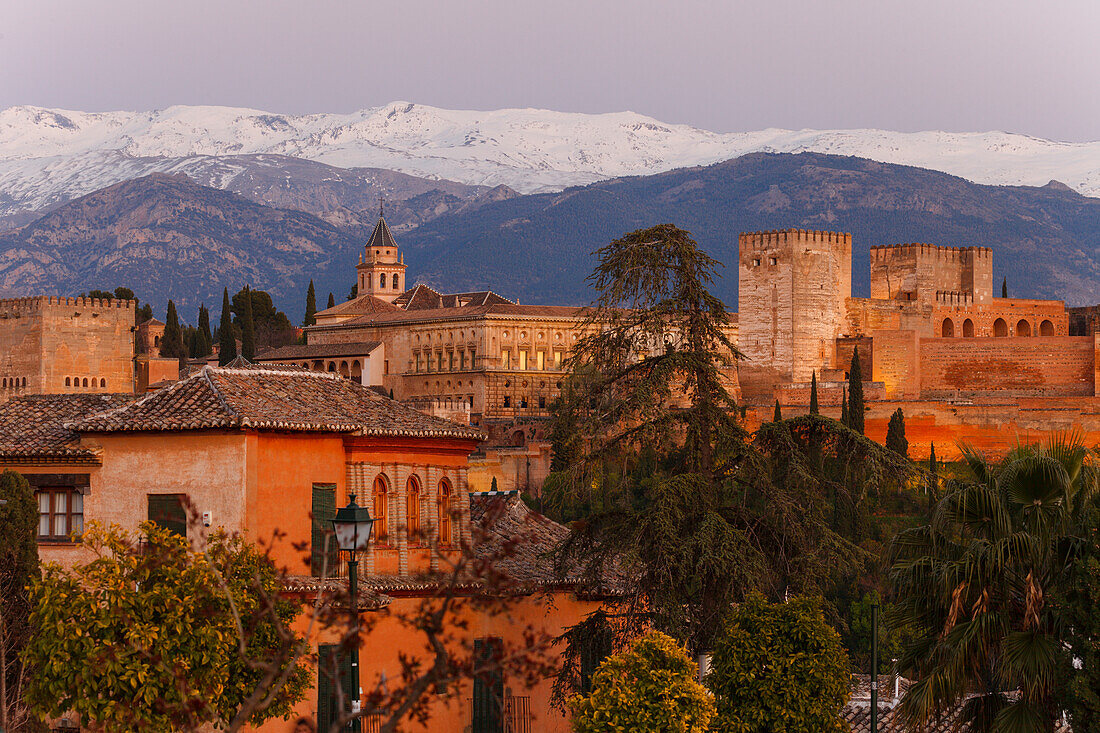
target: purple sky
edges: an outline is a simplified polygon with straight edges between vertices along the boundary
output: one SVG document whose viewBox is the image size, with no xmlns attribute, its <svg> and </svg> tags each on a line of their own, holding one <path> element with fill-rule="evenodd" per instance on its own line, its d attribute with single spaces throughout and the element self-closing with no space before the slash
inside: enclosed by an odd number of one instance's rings
<svg viewBox="0 0 1100 733">
<path fill-rule="evenodd" d="M 658 2 L 639 0 L 448 0 L 439 2 L 359 0 L 0 0 L 0 107 L 28 104 L 84 110 L 149 109 L 178 104 L 214 104 L 253 107 L 278 112 L 343 112 L 400 100 L 452 108 L 538 107 L 587 112 L 631 110 L 720 132 L 770 127 L 1005 130 L 1070 141 L 1100 140 L 1100 4 L 1092 0 L 918 0 L 729 0 Z"/>
</svg>

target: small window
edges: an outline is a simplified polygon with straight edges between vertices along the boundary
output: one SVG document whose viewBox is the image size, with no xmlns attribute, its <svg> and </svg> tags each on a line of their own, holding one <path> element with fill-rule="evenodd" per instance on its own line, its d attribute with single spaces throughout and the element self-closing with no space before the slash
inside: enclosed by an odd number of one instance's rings
<svg viewBox="0 0 1100 733">
<path fill-rule="evenodd" d="M 506 394 L 503 398 L 503 407 L 507 408 L 511 407 L 511 397 L 507 395 Z"/>
<path fill-rule="evenodd" d="M 449 483 L 445 478 L 439 482 L 438 489 L 437 524 L 438 532 L 438 541 L 440 545 L 448 545 L 452 543 L 451 520 L 451 488 Z"/>
<path fill-rule="evenodd" d="M 437 371 L 441 372 L 444 371 L 445 363 L 445 356 L 444 352 L 440 351 L 437 355 Z"/>
<path fill-rule="evenodd" d="M 415 372 L 422 372 L 422 356 L 420 352 L 415 352 Z"/>
<path fill-rule="evenodd" d="M 84 377 L 86 378 L 83 378 L 83 382 L 82 386 L 86 388 L 87 387 L 89 386 L 88 382 L 88 378 Z"/>
<path fill-rule="evenodd" d="M 80 534 L 83 530 L 83 495 L 76 488 L 41 488 L 36 493 L 39 511 L 38 539 L 46 541 L 69 541 L 71 534 Z"/>
<path fill-rule="evenodd" d="M 311 513 L 312 517 L 310 562 L 312 575 L 318 577 L 335 577 L 338 555 L 335 536 L 333 536 L 331 521 L 335 518 L 336 508 L 336 486 L 332 484 L 313 484 Z"/>
<path fill-rule="evenodd" d="M 386 275 L 387 274 L 384 273 L 380 274 L 380 288 L 384 289 L 386 286 Z"/>
<path fill-rule="evenodd" d="M 65 386 L 68 387 L 72 386 L 71 383 L 71 378 L 66 376 L 65 381 Z"/>
<path fill-rule="evenodd" d="M 148 520 L 183 537 L 187 537 L 187 513 L 185 505 L 185 494 L 149 494 L 148 498 Z"/>
<path fill-rule="evenodd" d="M 385 477 L 380 475 L 374 480 L 373 493 L 374 538 L 380 543 L 388 541 L 387 521 L 388 487 Z"/>
<path fill-rule="evenodd" d="M 448 352 L 448 356 L 449 370 L 453 372 L 456 368 L 456 362 L 455 353 L 452 349 L 452 351 Z"/>
<path fill-rule="evenodd" d="M 399 277 L 396 273 L 392 277 L 392 287 L 395 291 L 399 289 Z"/>
<path fill-rule="evenodd" d="M 769 260 L 769 265 L 773 266 L 777 264 L 777 258 L 775 257 L 770 257 Z"/>
<path fill-rule="evenodd" d="M 762 261 L 758 258 L 753 258 L 752 263 L 753 267 L 757 267 L 760 266 L 761 262 Z"/>
<path fill-rule="evenodd" d="M 410 476 L 407 482 L 406 491 L 406 521 L 407 535 L 410 541 L 418 545 L 421 529 L 420 504 L 420 485 L 418 479 L 414 476 Z"/>
<path fill-rule="evenodd" d="M 384 375 L 388 375 L 390 373 L 389 370 L 389 361 L 384 359 L 383 364 L 383 371 Z"/>
<path fill-rule="evenodd" d="M 510 350 L 502 350 L 501 355 L 501 360 L 502 368 L 506 369 L 510 368 Z"/>
<path fill-rule="evenodd" d="M 560 370 L 562 366 L 563 360 L 563 352 L 559 351 L 554 351 L 554 368 Z"/>
<path fill-rule="evenodd" d="M 100 381 L 100 385 L 98 385 L 102 388 L 106 388 L 106 382 L 105 378 L 101 378 Z"/>
<path fill-rule="evenodd" d="M 525 349 L 521 349 L 519 352 L 519 370 L 526 370 L 528 367 L 528 351 Z"/>
<path fill-rule="evenodd" d="M 538 404 L 540 409 L 545 409 L 546 407 L 546 397 L 544 396 L 539 396 L 538 400 Z"/>
<path fill-rule="evenodd" d="M 545 352 L 541 350 L 536 352 L 536 368 L 539 370 L 545 370 Z"/>
</svg>

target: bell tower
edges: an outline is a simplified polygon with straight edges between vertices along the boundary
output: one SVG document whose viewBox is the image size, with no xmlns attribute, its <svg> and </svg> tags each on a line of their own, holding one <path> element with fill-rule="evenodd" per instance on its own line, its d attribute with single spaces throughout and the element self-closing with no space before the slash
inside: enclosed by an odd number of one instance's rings
<svg viewBox="0 0 1100 733">
<path fill-rule="evenodd" d="M 403 260 L 392 234 L 384 219 L 382 208 L 380 203 L 379 219 L 360 257 L 357 269 L 358 294 L 362 296 L 368 294 L 390 302 L 405 291 L 405 267 Z"/>
</svg>

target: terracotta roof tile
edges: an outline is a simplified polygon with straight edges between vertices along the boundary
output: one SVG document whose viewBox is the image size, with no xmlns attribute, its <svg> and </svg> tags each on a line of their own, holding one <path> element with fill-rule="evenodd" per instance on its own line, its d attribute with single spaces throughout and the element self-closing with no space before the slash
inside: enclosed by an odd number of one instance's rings
<svg viewBox="0 0 1100 733">
<path fill-rule="evenodd" d="M 358 315 L 374 313 L 380 313 L 400 310 L 399 307 L 373 295 L 366 294 L 349 301 L 337 304 L 332 307 L 318 312 L 316 316 L 351 315 Z"/>
<path fill-rule="evenodd" d="M 480 440 L 484 437 L 478 430 L 427 415 L 382 396 L 373 390 L 332 374 L 286 369 L 205 367 L 198 373 L 124 407 L 76 421 L 70 427 L 82 432 L 105 432 L 251 428 L 256 429 L 290 431 L 342 432 L 376 436 L 434 437 Z"/>
<path fill-rule="evenodd" d="M 369 354 L 381 345 L 380 341 L 365 342 L 335 343 L 329 344 L 289 345 L 267 350 L 256 356 L 256 361 L 259 362 L 276 359 L 308 359 L 330 357 L 360 356 Z"/>
<path fill-rule="evenodd" d="M 347 578 L 319 578 L 311 576 L 285 576 L 282 581 L 284 590 L 289 593 L 305 595 L 313 595 L 319 593 L 329 595 L 348 592 L 348 585 Z M 376 610 L 386 607 L 391 603 L 392 599 L 360 583 L 357 592 L 359 609 L 365 611 Z"/>
<path fill-rule="evenodd" d="M 79 446 L 79 435 L 67 428 L 66 424 L 99 412 L 112 409 L 134 401 L 134 395 L 76 394 L 59 395 L 37 395 L 16 397 L 0 404 L 0 457 L 41 456 L 66 457 L 89 457 L 97 454 L 93 449 Z"/>
<path fill-rule="evenodd" d="M 452 320 L 462 318 L 507 317 L 561 318 L 579 321 L 584 319 L 588 313 L 588 307 L 564 306 L 524 305 L 494 303 L 487 305 L 470 305 L 451 308 L 438 307 L 427 309 L 390 312 L 364 315 L 335 324 L 315 326 L 310 329 L 337 330 L 346 328 L 409 322 L 428 322 Z"/>
</svg>

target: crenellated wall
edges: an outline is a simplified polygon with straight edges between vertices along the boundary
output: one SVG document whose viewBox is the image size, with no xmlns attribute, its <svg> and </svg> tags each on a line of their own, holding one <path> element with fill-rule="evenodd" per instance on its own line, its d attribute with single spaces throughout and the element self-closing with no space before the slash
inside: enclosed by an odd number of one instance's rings
<svg viewBox="0 0 1100 733">
<path fill-rule="evenodd" d="M 944 301 L 979 303 L 989 303 L 993 298 L 992 267 L 992 250 L 987 247 L 949 247 L 927 244 L 902 244 L 870 247 L 870 289 L 872 299 L 914 301 L 929 303 Z"/>
</svg>

